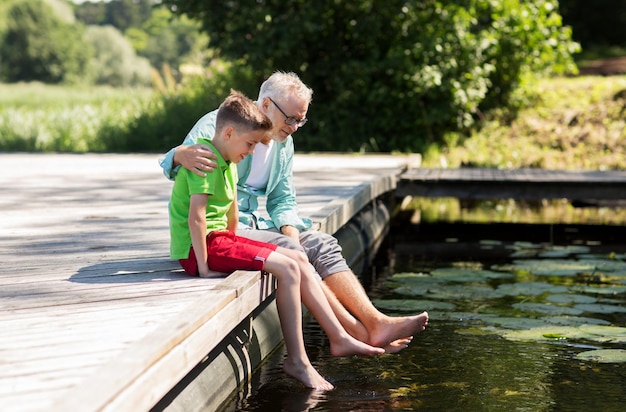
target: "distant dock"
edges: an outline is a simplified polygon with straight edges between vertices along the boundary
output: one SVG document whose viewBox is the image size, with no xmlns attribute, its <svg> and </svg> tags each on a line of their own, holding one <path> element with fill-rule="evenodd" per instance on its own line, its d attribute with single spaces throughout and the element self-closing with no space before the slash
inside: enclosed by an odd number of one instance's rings
<svg viewBox="0 0 626 412">
<path fill-rule="evenodd" d="M 600 171 L 580 170 L 576 171 L 533 169 L 462 168 L 446 169 L 415 168 L 404 172 L 399 178 L 397 196 L 438 197 L 453 197 L 465 199 L 500 199 L 509 198 L 530 200 L 564 198 L 577 200 L 584 199 L 605 200 L 626 199 L 626 171 Z"/>
</svg>

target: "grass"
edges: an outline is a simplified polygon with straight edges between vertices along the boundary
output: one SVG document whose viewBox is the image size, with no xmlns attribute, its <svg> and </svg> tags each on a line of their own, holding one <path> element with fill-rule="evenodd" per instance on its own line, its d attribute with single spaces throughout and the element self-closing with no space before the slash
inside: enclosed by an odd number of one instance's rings
<svg viewBox="0 0 626 412">
<path fill-rule="evenodd" d="M 468 138 L 451 133 L 446 147 L 434 147 L 423 154 L 423 165 L 427 167 L 445 167 L 474 166 L 504 168 L 531 167 L 553 169 L 626 169 L 626 75 L 609 77 L 591 76 L 546 79 L 537 82 L 524 91 L 532 103 L 522 110 L 514 120 L 508 120 L 504 113 L 488 113 L 481 129 L 474 131 Z M 80 87 L 52 86 L 35 83 L 23 84 L 0 84 L 0 151 L 63 151 L 68 152 L 105 151 L 113 138 L 122 139 L 135 138 L 145 129 L 150 138 L 154 139 L 148 114 L 155 111 L 164 100 L 157 98 L 151 89 L 119 89 L 108 87 Z M 182 117 L 179 113 L 168 117 L 171 122 Z M 129 133 L 131 124 L 135 129 Z"/>
<path fill-rule="evenodd" d="M 530 167 L 552 169 L 593 169 L 597 170 L 626 169 L 626 87 L 626 75 L 609 77 L 593 76 L 545 79 L 538 82 L 527 91 L 534 102 L 521 111 L 512 122 L 506 123 L 503 115 L 491 114 L 481 129 L 474 131 L 467 139 L 452 134 L 446 148 L 434 148 L 423 155 L 423 165 L 427 167 L 459 167 L 463 165 L 502 168 Z"/>
<path fill-rule="evenodd" d="M 107 87 L 86 87 L 54 86 L 37 83 L 24 83 L 22 84 L 0 84 L 0 150 L 9 151 L 50 151 L 73 152 L 102 151 L 102 143 L 99 137 L 101 130 L 126 124 L 141 114 L 153 95 L 152 89 L 126 89 Z"/>
</svg>

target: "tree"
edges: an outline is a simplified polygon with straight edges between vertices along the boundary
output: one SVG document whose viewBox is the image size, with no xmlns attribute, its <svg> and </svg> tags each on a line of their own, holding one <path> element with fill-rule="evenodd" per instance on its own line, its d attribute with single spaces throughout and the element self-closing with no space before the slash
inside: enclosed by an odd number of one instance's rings
<svg viewBox="0 0 626 412">
<path fill-rule="evenodd" d="M 41 0 L 22 0 L 15 2 L 8 12 L 8 20 L 0 50 L 1 72 L 4 79 L 9 82 L 28 81 L 40 81 L 48 83 L 71 82 L 79 81 L 86 74 L 91 51 L 89 46 L 83 39 L 84 29 L 82 25 L 67 23 L 57 16 L 53 9 L 45 2 Z"/>
<path fill-rule="evenodd" d="M 148 61 L 144 58 L 138 57 L 130 44 L 118 30 L 111 26 L 89 26 L 86 33 L 86 37 L 93 47 L 95 52 L 91 64 L 98 84 L 107 84 L 115 87 L 126 86 L 142 86 L 149 85 L 151 80 L 151 67 Z"/>
<path fill-rule="evenodd" d="M 298 136 L 298 148 L 308 150 L 357 150 L 365 148 L 382 151 L 399 150 L 420 151 L 432 143 L 440 143 L 446 131 L 469 128 L 477 117 L 480 109 L 509 104 L 512 94 L 525 76 L 534 73 L 566 72 L 575 70 L 570 54 L 575 48 L 568 30 L 562 27 L 556 0 L 412 0 L 358 0 L 348 1 L 326 0 L 259 0 L 255 2 L 236 0 L 163 0 L 175 11 L 201 20 L 213 47 L 225 58 L 254 68 L 258 83 L 276 69 L 296 71 L 315 91 L 307 132 Z"/>
<path fill-rule="evenodd" d="M 185 62 L 200 64 L 204 63 L 202 58 L 207 55 L 208 38 L 201 30 L 199 22 L 191 20 L 185 16 L 176 16 L 165 8 L 154 9 L 150 18 L 142 26 L 142 31 L 130 28 L 125 35 L 133 39 L 133 44 L 140 55 L 148 58 L 152 65 L 157 68 L 167 65 L 176 70 Z"/>
</svg>

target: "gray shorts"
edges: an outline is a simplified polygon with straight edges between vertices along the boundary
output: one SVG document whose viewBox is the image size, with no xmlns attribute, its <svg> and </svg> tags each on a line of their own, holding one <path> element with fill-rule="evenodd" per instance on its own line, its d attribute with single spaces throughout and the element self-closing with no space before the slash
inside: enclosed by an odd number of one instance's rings
<svg viewBox="0 0 626 412">
<path fill-rule="evenodd" d="M 273 244 L 290 249 L 304 251 L 307 255 L 310 262 L 322 279 L 333 274 L 344 271 L 349 271 L 350 269 L 342 254 L 342 248 L 334 237 L 325 233 L 313 230 L 305 231 L 300 233 L 300 245 L 288 237 L 280 233 L 275 229 L 262 230 L 252 229 L 239 229 L 237 234 L 248 238 Z"/>
</svg>

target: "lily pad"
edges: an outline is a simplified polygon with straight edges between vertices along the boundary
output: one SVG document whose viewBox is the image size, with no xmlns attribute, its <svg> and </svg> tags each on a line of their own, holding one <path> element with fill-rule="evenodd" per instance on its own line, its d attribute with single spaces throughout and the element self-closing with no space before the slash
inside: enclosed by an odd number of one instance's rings
<svg viewBox="0 0 626 412">
<path fill-rule="evenodd" d="M 516 241 L 513 245 L 514 248 L 519 249 L 539 249 L 543 247 L 539 244 L 530 242 L 522 241 Z"/>
<path fill-rule="evenodd" d="M 620 306 L 605 304 L 578 304 L 573 307 L 583 312 L 600 313 L 604 314 L 615 313 L 626 313 L 626 308 Z"/>
<path fill-rule="evenodd" d="M 548 316 L 542 317 L 542 320 L 551 324 L 559 325 L 564 326 L 578 326 L 586 324 L 608 325 L 612 324 L 606 320 L 600 319 L 587 317 L 575 316 Z"/>
<path fill-rule="evenodd" d="M 593 265 L 593 270 L 605 272 L 611 272 L 622 271 L 626 270 L 626 262 L 619 260 L 603 259 L 594 259 L 584 259 L 579 261 L 586 263 Z"/>
<path fill-rule="evenodd" d="M 582 325 L 577 327 L 559 326 L 534 328 L 526 330 L 505 331 L 501 336 L 511 340 L 543 341 L 550 340 L 585 340 L 604 343 L 622 343 L 626 342 L 626 328 L 609 326 L 595 325 Z"/>
<path fill-rule="evenodd" d="M 437 299 L 447 301 L 474 299 L 490 299 L 499 297 L 493 288 L 483 285 L 446 285 L 448 286 L 443 286 L 437 289 L 430 290 L 428 294 L 429 298 Z M 398 292 L 397 288 L 395 292 Z"/>
<path fill-rule="evenodd" d="M 607 343 L 626 343 L 626 328 L 624 327 L 607 326 L 599 325 L 582 325 L 578 328 L 583 332 L 586 339 Z"/>
<path fill-rule="evenodd" d="M 505 331 L 502 335 L 505 338 L 511 340 L 534 341 L 547 341 L 554 340 L 575 339 L 582 335 L 578 327 L 556 326 L 551 327 L 543 327 L 524 330 Z"/>
<path fill-rule="evenodd" d="M 567 257 L 573 254 L 584 253 L 589 252 L 590 248 L 587 246 L 571 245 L 566 246 L 552 246 L 551 248 L 540 253 L 538 256 L 544 258 L 556 258 Z"/>
<path fill-rule="evenodd" d="M 495 265 L 492 269 L 509 271 L 514 272 L 526 272 L 534 274 L 538 276 L 573 276 L 582 273 L 592 271 L 596 268 L 593 261 L 576 261 L 560 259 L 533 259 L 521 260 L 519 259 L 509 264 L 499 265 Z"/>
<path fill-rule="evenodd" d="M 583 303 L 594 303 L 598 300 L 590 296 L 575 294 L 554 294 L 547 297 L 546 296 L 546 300 L 552 303 L 562 304 Z"/>
<path fill-rule="evenodd" d="M 371 302 L 377 307 L 381 309 L 400 311 L 406 311 L 415 313 L 427 310 L 454 310 L 456 306 L 450 303 L 430 300 L 404 299 L 378 299 Z"/>
<path fill-rule="evenodd" d="M 503 328 L 510 329 L 528 329 L 548 326 L 549 324 L 542 319 L 527 318 L 517 317 L 488 317 L 481 320 L 488 324 L 492 324 Z"/>
<path fill-rule="evenodd" d="M 572 286 L 571 289 L 573 291 L 584 293 L 604 295 L 607 296 L 611 296 L 626 293 L 626 287 L 618 286 L 610 286 L 612 285 L 604 286 L 585 286 L 581 285 L 579 286 Z"/>
<path fill-rule="evenodd" d="M 534 250 L 519 250 L 510 254 L 510 257 L 515 259 L 526 258 L 536 257 L 538 254 L 538 252 Z"/>
<path fill-rule="evenodd" d="M 563 293 L 568 291 L 568 288 L 564 286 L 557 286 L 542 282 L 520 282 L 518 283 L 498 285 L 497 292 L 504 296 L 517 296 L 521 295 L 526 296 L 538 296 L 548 292 L 553 294 L 558 293 Z"/>
<path fill-rule="evenodd" d="M 577 359 L 588 361 L 593 361 L 601 363 L 621 363 L 626 362 L 626 350 L 622 349 L 602 349 L 598 350 L 594 350 L 582 352 L 576 355 Z"/>
<path fill-rule="evenodd" d="M 583 313 L 583 310 L 575 308 L 554 305 L 541 303 L 518 303 L 511 305 L 516 309 L 524 311 L 534 312 L 555 315 L 578 315 Z"/>
<path fill-rule="evenodd" d="M 483 282 L 492 279 L 510 279 L 515 278 L 514 274 L 503 272 L 498 272 L 487 270 L 477 270 L 458 268 L 450 267 L 452 268 L 442 268 L 432 271 L 431 274 L 435 279 L 440 279 L 451 282 Z"/>
</svg>

